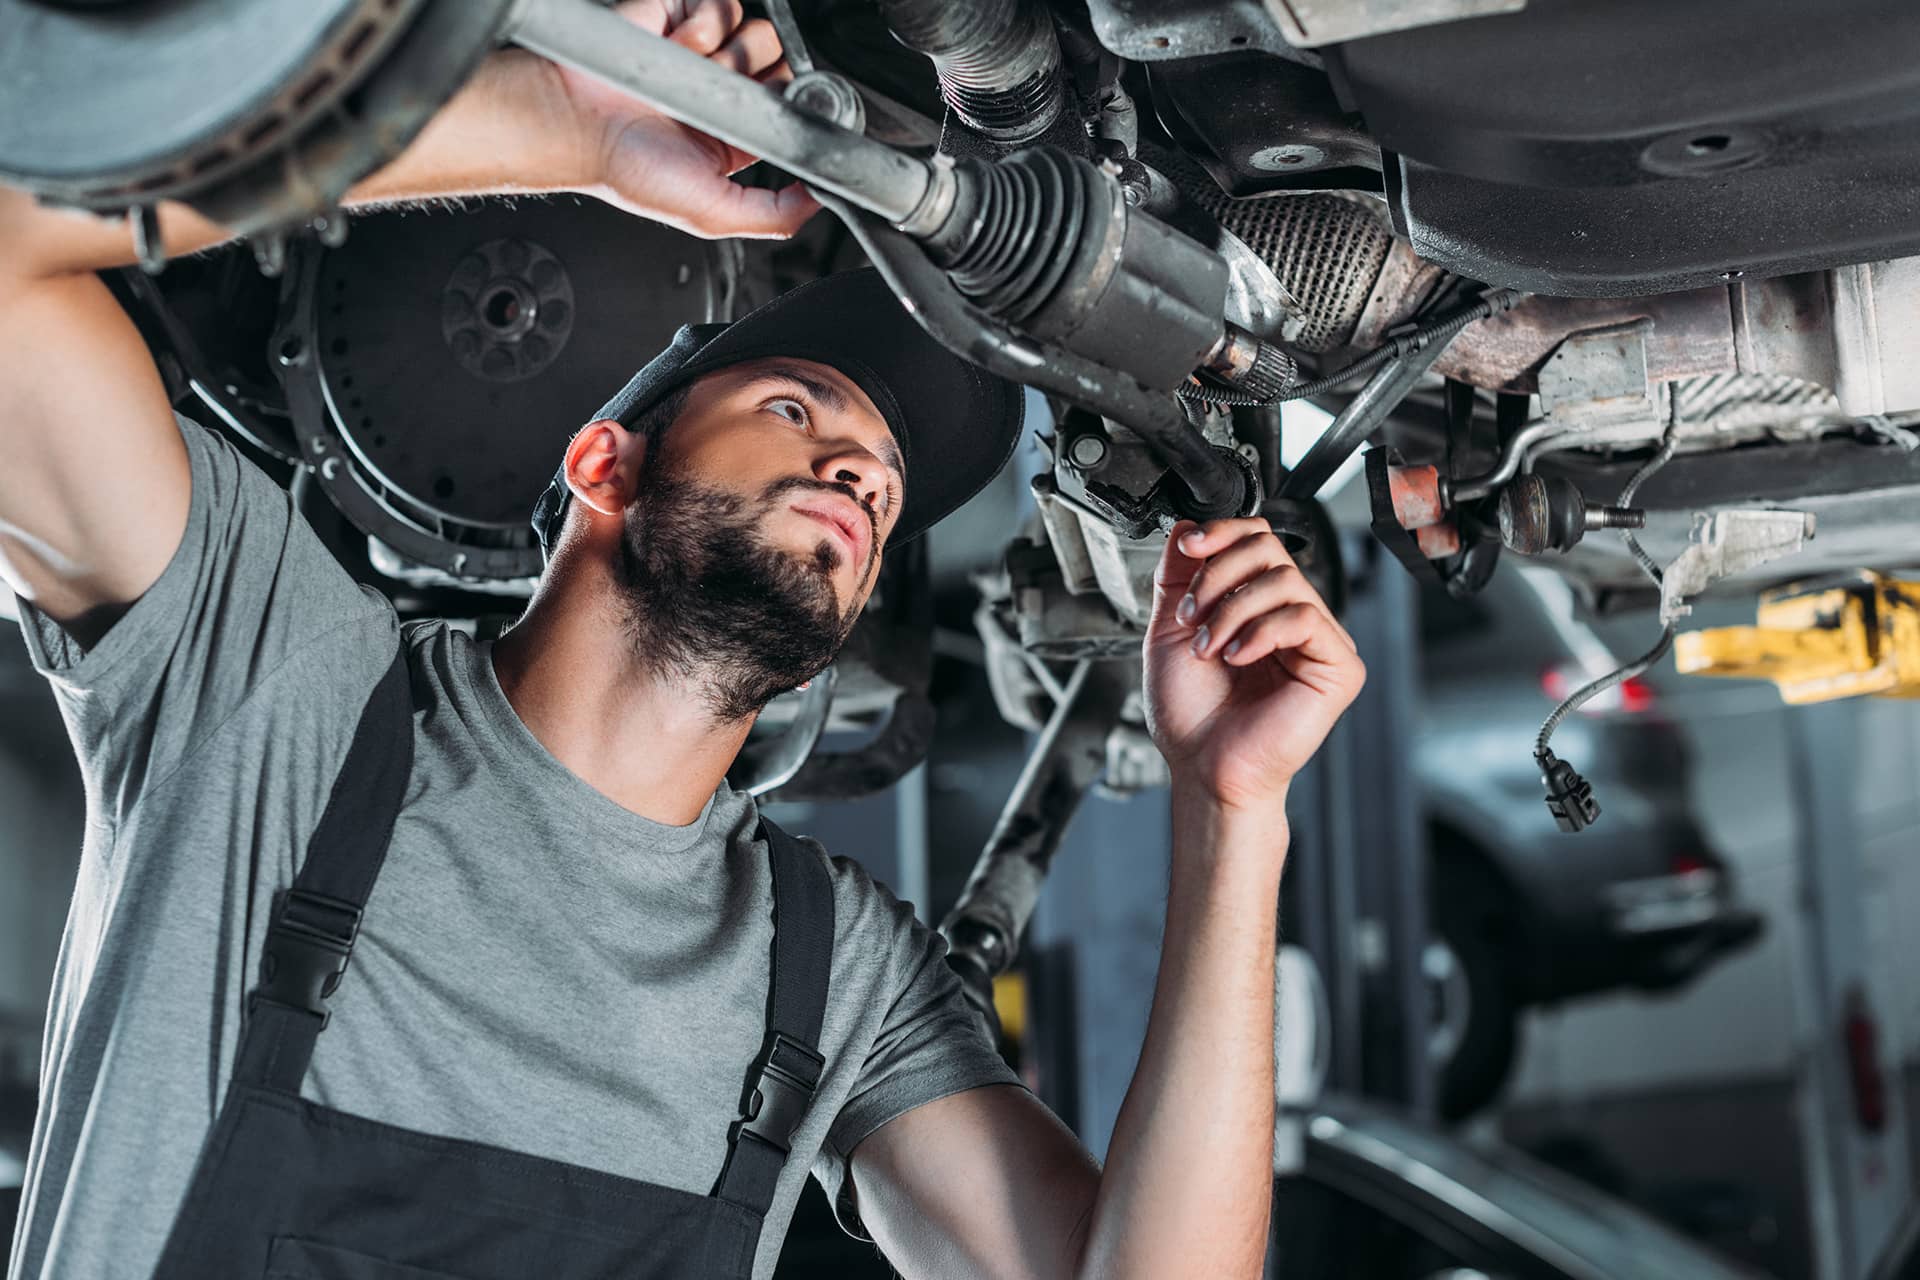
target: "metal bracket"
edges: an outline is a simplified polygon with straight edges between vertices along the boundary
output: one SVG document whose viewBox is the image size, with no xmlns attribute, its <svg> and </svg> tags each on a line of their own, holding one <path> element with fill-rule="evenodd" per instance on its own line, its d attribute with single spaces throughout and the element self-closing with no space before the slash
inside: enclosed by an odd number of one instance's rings
<svg viewBox="0 0 1920 1280">
<path fill-rule="evenodd" d="M 1667 626 L 1692 612 L 1686 601 L 1704 591 L 1709 585 L 1795 553 L 1814 535 L 1816 519 L 1812 513 L 1792 510 L 1735 510 L 1695 514 L 1688 547 L 1665 569 L 1662 575 L 1660 617 Z"/>
</svg>

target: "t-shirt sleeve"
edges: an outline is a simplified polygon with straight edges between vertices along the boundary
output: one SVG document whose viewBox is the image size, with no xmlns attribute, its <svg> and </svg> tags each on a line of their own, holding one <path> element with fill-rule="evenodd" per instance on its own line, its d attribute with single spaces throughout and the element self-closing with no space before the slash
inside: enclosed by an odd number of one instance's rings
<svg viewBox="0 0 1920 1280">
<path fill-rule="evenodd" d="M 91 649 L 84 648 L 57 623 L 22 599 L 19 618 L 32 663 L 52 683 L 85 773 L 92 816 L 115 824 L 145 791 L 162 780 L 286 662 L 337 626 L 360 624 L 389 607 L 377 594 L 356 585 L 293 507 L 290 495 L 221 438 L 184 417 L 176 417 L 191 464 L 191 497 L 181 543 L 160 576 Z"/>
<path fill-rule="evenodd" d="M 946 941 L 915 918 L 912 909 L 860 872 L 858 880 L 867 898 L 860 915 L 874 919 L 887 952 L 892 999 L 847 1100 L 838 1112 L 813 1168 L 843 1228 L 861 1239 L 871 1238 L 859 1222 L 847 1174 L 847 1160 L 859 1143 L 888 1122 L 924 1104 L 977 1087 L 1021 1083 L 989 1039 L 983 1022 L 967 1001 L 958 978 L 946 962 Z M 843 858 L 833 860 L 841 868 L 848 866 Z"/>
</svg>

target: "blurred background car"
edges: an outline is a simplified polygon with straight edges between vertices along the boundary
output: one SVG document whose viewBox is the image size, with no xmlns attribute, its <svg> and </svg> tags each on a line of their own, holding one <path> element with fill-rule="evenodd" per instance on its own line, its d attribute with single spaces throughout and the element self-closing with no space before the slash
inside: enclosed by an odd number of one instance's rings
<svg viewBox="0 0 1920 1280">
<path fill-rule="evenodd" d="M 1332 1095 L 1322 1098 L 1305 1118 L 1300 1169 L 1277 1178 L 1274 1224 L 1276 1275 L 1363 1276 L 1373 1280 L 1435 1280 L 1476 1276 L 1492 1280 L 1733 1280 L 1758 1274 L 1700 1247 L 1641 1212 L 1511 1150 L 1481 1150 L 1406 1120 L 1383 1108 Z"/>
<path fill-rule="evenodd" d="M 1562 835 L 1544 804 L 1530 747 L 1543 719 L 1566 694 L 1621 664 L 1602 639 L 1578 619 L 1566 582 L 1539 569 L 1503 571 L 1478 595 L 1458 600 L 1433 585 L 1419 596 L 1424 704 L 1413 758 L 1433 851 L 1429 890 L 1432 937 L 1425 961 L 1437 995 L 1432 1050 L 1439 1073 L 1439 1109 L 1444 1120 L 1463 1120 L 1496 1097 L 1518 1053 L 1520 1014 L 1525 1008 L 1627 987 L 1658 991 L 1680 986 L 1759 935 L 1762 918 L 1741 903 L 1732 871 L 1712 847 L 1692 812 L 1686 743 L 1647 682 L 1635 678 L 1594 700 L 1559 730 L 1560 750 L 1579 760 L 1605 810 L 1605 821 L 1573 838 Z"/>
</svg>

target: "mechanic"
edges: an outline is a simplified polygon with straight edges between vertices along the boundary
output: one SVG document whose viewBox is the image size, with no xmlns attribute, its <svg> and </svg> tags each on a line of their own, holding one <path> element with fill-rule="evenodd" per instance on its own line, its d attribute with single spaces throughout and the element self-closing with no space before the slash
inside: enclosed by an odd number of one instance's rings
<svg viewBox="0 0 1920 1280">
<path fill-rule="evenodd" d="M 53 683 L 85 772 L 89 812 L 80 873 L 58 965 L 11 1277 L 681 1275 L 767 1277 L 808 1170 L 906 1276 L 1255 1276 L 1261 1269 L 1271 1184 L 1274 909 L 1287 843 L 1287 785 L 1358 691 L 1364 672 L 1350 640 L 1259 520 L 1179 526 L 1160 565 L 1145 651 L 1150 730 L 1171 767 L 1174 829 L 1164 948 L 1147 1039 L 1103 1169 L 1001 1063 L 944 963 L 944 944 L 856 865 L 785 837 L 723 780 L 761 705 L 828 664 L 872 590 L 882 554 L 958 505 L 1003 465 L 1020 431 L 1020 393 L 932 344 L 869 272 L 806 285 L 732 325 L 688 327 L 573 439 L 535 518 L 549 562 L 525 617 L 490 646 L 436 621 L 400 627 L 386 599 L 348 579 L 275 484 L 219 437 L 173 415 L 146 346 L 93 271 L 131 260 L 124 228 L 48 209 L 0 191 L 0 557 L 35 664 Z M 750 158 L 521 51 L 497 53 L 403 154 L 352 193 L 361 205 L 482 193 L 579 191 L 708 236 L 789 234 L 814 211 L 803 190 L 750 190 L 728 180 Z M 712 59 L 769 83 L 789 75 L 771 28 L 727 0 L 624 6 L 625 13 Z M 192 211 L 168 207 L 161 228 L 176 255 L 226 238 Z"/>
</svg>

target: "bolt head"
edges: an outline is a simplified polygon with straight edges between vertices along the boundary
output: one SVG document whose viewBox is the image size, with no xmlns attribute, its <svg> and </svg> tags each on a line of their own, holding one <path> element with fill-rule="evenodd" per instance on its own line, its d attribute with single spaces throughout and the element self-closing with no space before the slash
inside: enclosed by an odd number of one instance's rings
<svg viewBox="0 0 1920 1280">
<path fill-rule="evenodd" d="M 1099 436 L 1091 433 L 1077 435 L 1071 442 L 1068 449 L 1069 462 L 1082 469 L 1091 469 L 1100 465 L 1106 460 L 1109 450 L 1107 442 Z"/>
<path fill-rule="evenodd" d="M 1283 172 L 1309 169 L 1326 161 L 1326 152 L 1321 148 L 1310 144 L 1296 143 L 1271 146 L 1255 151 L 1249 158 L 1249 162 L 1254 168 L 1271 172 Z"/>
</svg>

